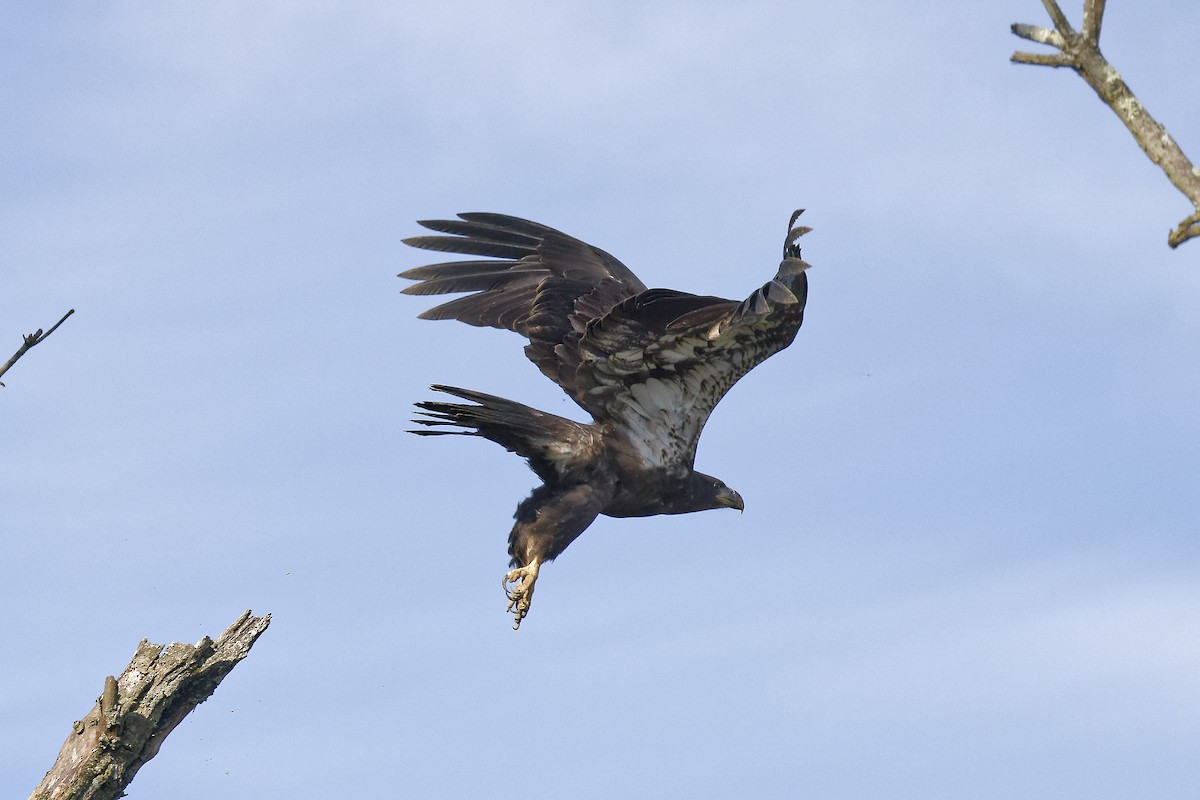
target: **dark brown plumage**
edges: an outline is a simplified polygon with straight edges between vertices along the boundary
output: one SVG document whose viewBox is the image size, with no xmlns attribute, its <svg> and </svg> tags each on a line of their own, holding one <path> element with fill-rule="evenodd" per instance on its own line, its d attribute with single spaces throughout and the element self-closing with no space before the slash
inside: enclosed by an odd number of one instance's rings
<svg viewBox="0 0 1200 800">
<path fill-rule="evenodd" d="M 440 234 L 405 239 L 412 247 L 488 258 L 441 263 L 407 270 L 400 276 L 417 282 L 402 291 L 414 295 L 468 293 L 420 314 L 422 319 L 456 319 L 472 325 L 510 329 L 527 338 L 526 356 L 594 418 L 585 425 L 482 392 L 437 385 L 432 388 L 468 403 L 434 401 L 418 403 L 421 435 L 481 435 L 524 457 L 543 483 L 518 507 L 509 540 L 510 567 L 504 583 L 517 628 L 527 613 L 541 564 L 554 559 L 600 515 L 624 517 L 676 514 L 724 507 L 743 508 L 742 498 L 722 482 L 693 469 L 698 438 L 714 406 L 742 375 L 792 342 L 802 322 L 807 292 L 806 268 L 795 241 L 810 229 L 794 226 L 798 212 L 792 216 L 781 265 L 774 278 L 741 302 L 665 289 L 649 289 L 626 267 L 610 254 L 551 228 L 519 218 L 489 213 L 463 213 L 458 220 L 421 221 L 421 225 Z"/>
</svg>

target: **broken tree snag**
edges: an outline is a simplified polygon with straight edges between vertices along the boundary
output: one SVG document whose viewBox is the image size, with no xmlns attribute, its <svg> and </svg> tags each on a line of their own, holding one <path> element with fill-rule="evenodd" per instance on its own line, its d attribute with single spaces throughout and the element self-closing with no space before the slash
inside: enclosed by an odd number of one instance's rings
<svg viewBox="0 0 1200 800">
<path fill-rule="evenodd" d="M 30 349 L 48 337 L 70 316 L 75 313 L 75 309 L 70 309 L 64 316 L 47 331 L 43 332 L 42 329 L 38 329 L 35 333 L 23 336 L 23 343 L 13 356 L 2 366 L 0 366 L 0 377 L 6 372 Z M 0 386 L 5 386 L 1 381 Z"/>
<path fill-rule="evenodd" d="M 1168 236 L 1168 243 L 1173 249 L 1191 238 L 1200 236 L 1200 170 L 1193 165 L 1164 127 L 1149 114 L 1117 72 L 1100 53 L 1099 40 L 1106 0 L 1085 0 L 1082 31 L 1075 31 L 1055 0 L 1041 0 L 1055 25 L 1053 30 L 1031 25 L 1013 24 L 1011 30 L 1018 37 L 1055 48 L 1058 52 L 1038 54 L 1017 51 L 1011 58 L 1012 62 L 1053 67 L 1068 67 L 1075 70 L 1124 123 L 1147 156 L 1164 171 L 1174 185 L 1193 205 L 1195 212 L 1183 220 Z"/>
<path fill-rule="evenodd" d="M 270 622 L 271 616 L 255 617 L 248 610 L 214 641 L 206 636 L 194 645 L 177 643 L 164 646 L 142 640 L 131 662 L 119 678 L 106 677 L 102 693 L 93 709 L 74 725 L 55 762 L 29 800 L 108 800 L 121 797 L 139 769 L 157 754 L 165 738 L 200 703 L 209 698 L 223 678 L 243 659 Z"/>
</svg>

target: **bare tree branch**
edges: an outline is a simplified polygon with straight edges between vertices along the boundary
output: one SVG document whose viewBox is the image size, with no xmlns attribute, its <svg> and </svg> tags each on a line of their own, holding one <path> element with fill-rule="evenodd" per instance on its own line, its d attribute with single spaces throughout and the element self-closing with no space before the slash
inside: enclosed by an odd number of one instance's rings
<svg viewBox="0 0 1200 800">
<path fill-rule="evenodd" d="M 1063 48 L 1066 40 L 1056 31 L 1041 27 L 1021 24 L 1014 24 L 1011 31 L 1019 37 L 1042 44 L 1046 44 L 1058 48 Z"/>
<path fill-rule="evenodd" d="M 1085 39 L 1098 46 L 1100 32 L 1106 0 L 1085 0 L 1082 32 Z"/>
<path fill-rule="evenodd" d="M 119 678 L 106 677 L 103 692 L 92 710 L 74 725 L 55 762 L 29 800 L 112 800 L 121 797 L 139 769 L 157 754 L 165 738 L 200 703 L 207 699 L 226 675 L 243 659 L 270 622 L 271 616 L 253 617 L 248 610 L 214 641 L 205 636 L 195 645 L 175 643 L 165 646 L 142 641 L 131 662 Z"/>
<path fill-rule="evenodd" d="M 74 313 L 74 309 L 71 309 L 56 323 L 48 331 L 44 332 L 39 328 L 35 333 L 24 336 L 24 341 L 22 345 L 16 352 L 0 369 L 0 377 L 30 349 L 41 342 L 51 334 L 70 316 Z M 5 386 L 1 381 L 0 386 Z"/>
<path fill-rule="evenodd" d="M 1064 36 L 1070 36 L 1075 33 L 1066 16 L 1062 11 L 1055 0 L 1042 0 L 1044 6 L 1055 25 L 1056 29 Z"/>
<path fill-rule="evenodd" d="M 1051 54 L 1015 52 L 1010 59 L 1016 63 L 1055 67 L 1069 67 L 1075 70 L 1124 123 L 1147 156 L 1165 172 L 1168 178 L 1193 205 L 1196 213 L 1184 219 L 1168 236 L 1168 244 L 1173 248 L 1194 237 L 1200 236 L 1200 173 L 1161 124 L 1148 113 L 1118 73 L 1100 53 L 1099 41 L 1106 0 L 1085 0 L 1082 32 L 1075 32 L 1055 0 L 1042 0 L 1055 26 L 1055 31 L 1030 25 L 1014 24 L 1011 31 L 1018 37 L 1056 48 L 1060 52 Z"/>
</svg>

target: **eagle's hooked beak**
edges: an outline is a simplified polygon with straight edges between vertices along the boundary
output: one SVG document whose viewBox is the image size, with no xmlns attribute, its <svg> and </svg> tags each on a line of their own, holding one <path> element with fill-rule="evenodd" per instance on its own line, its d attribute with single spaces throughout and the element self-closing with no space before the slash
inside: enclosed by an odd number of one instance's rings
<svg viewBox="0 0 1200 800">
<path fill-rule="evenodd" d="M 720 491 L 716 496 L 717 501 L 723 506 L 732 508 L 736 508 L 740 512 L 744 512 L 744 503 L 742 498 L 739 493 L 727 487 Z"/>
</svg>

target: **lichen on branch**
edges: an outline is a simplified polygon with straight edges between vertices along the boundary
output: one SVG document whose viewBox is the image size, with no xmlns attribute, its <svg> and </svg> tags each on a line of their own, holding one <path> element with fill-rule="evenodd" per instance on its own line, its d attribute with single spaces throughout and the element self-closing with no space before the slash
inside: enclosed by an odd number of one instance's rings
<svg viewBox="0 0 1200 800">
<path fill-rule="evenodd" d="M 1168 236 L 1168 244 L 1173 248 L 1192 238 L 1200 236 L 1200 172 L 1187 157 L 1165 128 L 1151 116 L 1116 70 L 1103 56 L 1098 46 L 1106 0 L 1085 0 L 1082 29 L 1075 30 L 1055 0 L 1041 0 L 1054 24 L 1054 29 L 1019 23 L 1012 25 L 1012 32 L 1020 38 L 1055 48 L 1055 53 L 1033 53 L 1018 51 L 1010 59 L 1016 63 L 1055 67 L 1067 67 L 1076 71 L 1124 123 L 1146 155 L 1161 168 L 1174 185 L 1193 205 L 1195 212 L 1183 220 Z"/>
</svg>

